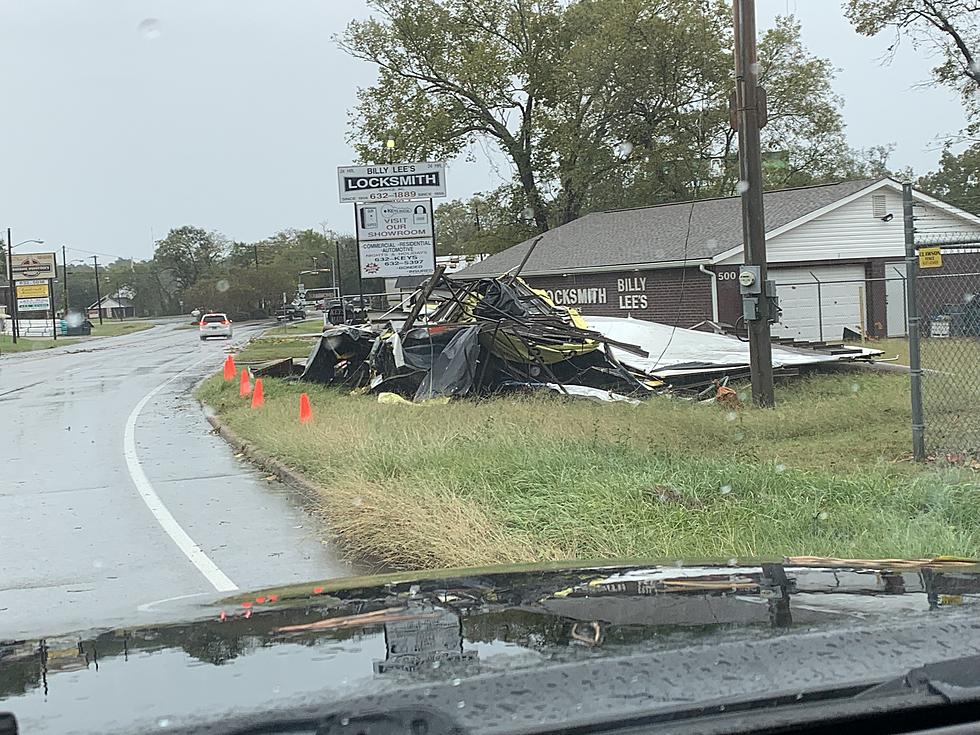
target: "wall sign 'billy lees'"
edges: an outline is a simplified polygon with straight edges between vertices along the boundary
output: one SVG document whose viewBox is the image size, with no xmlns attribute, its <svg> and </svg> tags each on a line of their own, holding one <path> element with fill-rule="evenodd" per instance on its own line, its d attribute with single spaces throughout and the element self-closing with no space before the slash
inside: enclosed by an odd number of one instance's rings
<svg viewBox="0 0 980 735">
<path fill-rule="evenodd" d="M 625 311 L 632 311 L 646 309 L 650 306 L 647 291 L 647 277 L 631 277 L 616 279 L 617 300 L 616 304 L 618 309 Z M 563 306 L 590 305 L 603 305 L 609 303 L 606 287 L 582 287 L 580 288 L 570 288 L 550 289 L 546 291 L 547 295 L 556 305 Z"/>
<path fill-rule="evenodd" d="M 399 164 L 338 167 L 338 185 L 340 203 L 376 202 L 439 197 L 446 197 L 445 162 L 418 162 Z"/>
</svg>

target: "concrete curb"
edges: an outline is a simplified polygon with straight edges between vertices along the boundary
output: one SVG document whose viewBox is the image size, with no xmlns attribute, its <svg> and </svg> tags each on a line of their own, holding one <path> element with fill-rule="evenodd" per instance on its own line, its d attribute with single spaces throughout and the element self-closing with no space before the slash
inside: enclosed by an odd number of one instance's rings
<svg viewBox="0 0 980 735">
<path fill-rule="evenodd" d="M 303 500 L 305 505 L 314 508 L 319 508 L 318 501 L 321 490 L 317 485 L 299 473 L 278 460 L 268 456 L 249 442 L 241 438 L 215 415 L 209 414 L 205 416 L 208 422 L 214 429 L 232 448 L 241 453 L 257 468 L 274 476 L 281 482 L 297 493 Z M 202 407 L 209 409 L 208 405 L 201 403 Z"/>
</svg>

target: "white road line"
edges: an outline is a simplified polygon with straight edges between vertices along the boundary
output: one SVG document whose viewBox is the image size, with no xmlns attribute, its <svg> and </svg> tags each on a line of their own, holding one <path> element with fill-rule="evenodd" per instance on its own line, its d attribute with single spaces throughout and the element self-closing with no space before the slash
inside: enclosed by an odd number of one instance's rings
<svg viewBox="0 0 980 735">
<path fill-rule="evenodd" d="M 222 592 L 231 592 L 240 589 L 217 566 L 191 538 L 178 523 L 157 494 L 145 474 L 138 458 L 135 440 L 135 428 L 140 412 L 153 397 L 188 370 L 208 360 L 214 359 L 213 354 L 188 366 L 153 389 L 140 400 L 129 415 L 125 427 L 123 449 L 129 473 L 139 494 L 161 527 L 170 537 L 180 550 L 216 590 Z"/>
</svg>

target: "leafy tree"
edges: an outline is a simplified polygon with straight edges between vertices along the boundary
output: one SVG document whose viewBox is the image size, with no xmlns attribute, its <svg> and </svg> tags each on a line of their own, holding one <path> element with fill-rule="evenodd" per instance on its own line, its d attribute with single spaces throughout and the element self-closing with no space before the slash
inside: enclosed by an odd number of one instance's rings
<svg viewBox="0 0 980 735">
<path fill-rule="evenodd" d="M 158 242 L 153 258 L 160 266 L 171 270 L 175 281 L 182 291 L 188 287 L 210 271 L 222 257 L 226 249 L 226 241 L 223 235 L 192 226 L 184 226 L 170 230 L 165 238 Z"/>
<path fill-rule="evenodd" d="M 919 188 L 951 204 L 974 214 L 980 215 L 980 143 L 973 145 L 958 155 L 953 154 L 948 147 L 943 151 L 938 170 L 922 176 L 916 184 Z"/>
<path fill-rule="evenodd" d="M 720 0 L 488 0 L 370 0 L 379 17 L 350 23 L 340 45 L 351 55 L 378 65 L 378 84 L 361 91 L 350 138 L 363 161 L 386 162 L 385 139 L 395 138 L 401 158 L 453 157 L 480 138 L 494 144 L 511 162 L 519 195 L 539 231 L 574 219 L 585 211 L 732 192 L 738 179 L 736 137 L 728 123 L 728 95 L 734 84 L 730 4 Z M 760 75 L 769 92 L 770 123 L 763 133 L 766 146 L 783 154 L 768 176 L 774 185 L 790 185 L 835 177 L 850 164 L 837 98 L 831 89 L 833 70 L 828 61 L 812 57 L 801 44 L 799 24 L 783 18 L 760 42 Z"/>
<path fill-rule="evenodd" d="M 968 130 L 974 134 L 980 132 L 980 33 L 980 4 L 974 0 L 846 0 L 845 13 L 859 34 L 871 37 L 891 28 L 896 36 L 890 51 L 905 37 L 917 48 L 924 48 L 938 58 L 940 63 L 932 69 L 933 79 L 959 92 L 963 100 L 970 123 Z"/>
<path fill-rule="evenodd" d="M 498 252 L 533 235 L 535 229 L 519 210 L 515 211 L 513 191 L 506 187 L 482 196 L 475 196 L 467 201 L 453 200 L 437 207 L 435 212 L 436 228 L 436 250 L 438 255 L 473 255 Z"/>
</svg>

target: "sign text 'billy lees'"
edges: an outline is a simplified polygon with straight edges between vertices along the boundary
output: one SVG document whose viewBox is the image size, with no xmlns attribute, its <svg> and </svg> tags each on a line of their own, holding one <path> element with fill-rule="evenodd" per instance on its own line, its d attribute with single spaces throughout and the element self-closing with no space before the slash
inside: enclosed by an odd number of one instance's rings
<svg viewBox="0 0 980 735">
<path fill-rule="evenodd" d="M 545 292 L 556 305 L 567 306 L 602 304 L 608 304 L 607 288 L 603 287 L 583 287 L 579 288 L 550 289 Z M 617 278 L 617 308 L 624 311 L 645 309 L 649 308 L 649 300 L 646 291 L 647 278 L 643 277 Z"/>
<path fill-rule="evenodd" d="M 446 196 L 445 164 L 441 162 L 418 162 L 410 163 L 383 165 L 349 166 L 338 167 L 338 181 L 339 199 L 341 203 L 392 201 Z"/>
</svg>

